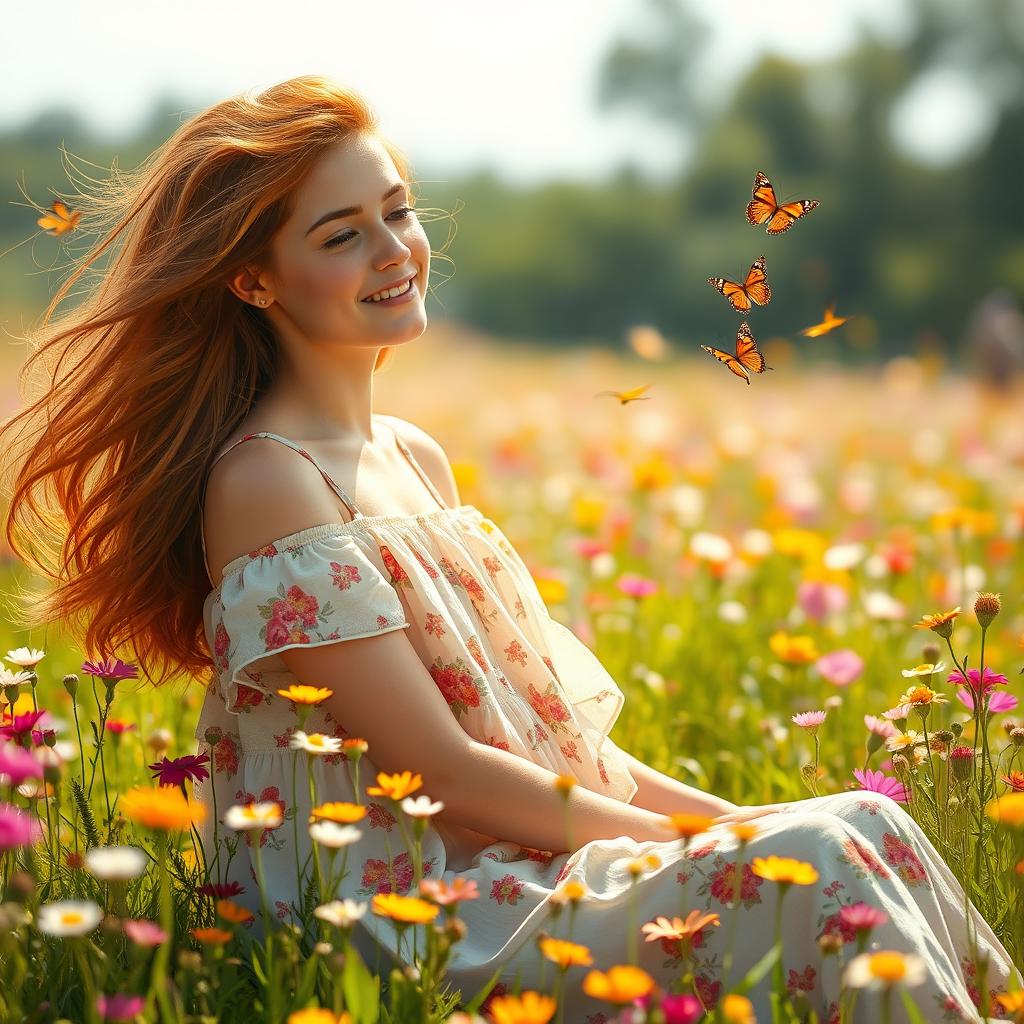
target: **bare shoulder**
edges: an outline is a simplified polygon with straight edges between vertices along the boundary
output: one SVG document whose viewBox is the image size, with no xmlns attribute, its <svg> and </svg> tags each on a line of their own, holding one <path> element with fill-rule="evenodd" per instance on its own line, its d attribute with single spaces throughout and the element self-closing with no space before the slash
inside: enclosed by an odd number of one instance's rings
<svg viewBox="0 0 1024 1024">
<path fill-rule="evenodd" d="M 375 414 L 389 425 L 408 446 L 414 456 L 449 505 L 458 506 L 461 502 L 456 483 L 449 459 L 443 447 L 434 437 L 417 425 L 395 416 L 382 414 Z"/>
<path fill-rule="evenodd" d="M 273 541 L 312 526 L 348 520 L 350 516 L 342 510 L 341 502 L 327 486 L 315 465 L 287 446 L 268 438 L 253 438 L 235 446 L 219 458 L 209 474 L 203 505 L 203 526 L 207 554 L 214 585 L 219 585 L 222 567 L 241 555 L 257 549 Z"/>
</svg>

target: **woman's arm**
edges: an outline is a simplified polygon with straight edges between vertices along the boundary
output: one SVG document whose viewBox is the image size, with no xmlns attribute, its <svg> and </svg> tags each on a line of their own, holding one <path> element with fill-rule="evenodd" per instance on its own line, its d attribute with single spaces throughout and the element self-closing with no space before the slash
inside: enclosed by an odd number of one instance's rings
<svg viewBox="0 0 1024 1024">
<path fill-rule="evenodd" d="M 638 787 L 637 791 L 630 803 L 635 806 L 666 815 L 675 812 L 702 814 L 713 817 L 739 810 L 739 805 L 685 784 L 652 768 L 620 748 L 609 739 L 605 741 L 621 753 Z"/>
</svg>

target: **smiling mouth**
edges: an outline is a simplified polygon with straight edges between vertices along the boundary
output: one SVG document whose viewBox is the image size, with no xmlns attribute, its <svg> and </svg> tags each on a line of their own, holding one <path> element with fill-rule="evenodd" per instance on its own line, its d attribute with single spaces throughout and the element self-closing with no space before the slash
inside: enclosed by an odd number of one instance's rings
<svg viewBox="0 0 1024 1024">
<path fill-rule="evenodd" d="M 400 285 L 393 286 L 388 292 L 398 289 L 395 295 L 386 295 L 379 299 L 369 296 L 359 301 L 366 303 L 375 303 L 385 301 L 388 299 L 398 297 L 408 292 L 417 276 L 417 274 L 413 274 Z"/>
</svg>

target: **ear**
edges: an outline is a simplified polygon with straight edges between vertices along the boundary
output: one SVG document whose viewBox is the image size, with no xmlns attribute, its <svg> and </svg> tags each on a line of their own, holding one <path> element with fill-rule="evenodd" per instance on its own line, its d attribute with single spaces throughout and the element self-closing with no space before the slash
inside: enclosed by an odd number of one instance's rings
<svg viewBox="0 0 1024 1024">
<path fill-rule="evenodd" d="M 264 308 L 272 301 L 272 296 L 264 282 L 265 276 L 254 267 L 247 265 L 235 271 L 226 281 L 227 287 L 240 299 L 246 303 Z"/>
</svg>

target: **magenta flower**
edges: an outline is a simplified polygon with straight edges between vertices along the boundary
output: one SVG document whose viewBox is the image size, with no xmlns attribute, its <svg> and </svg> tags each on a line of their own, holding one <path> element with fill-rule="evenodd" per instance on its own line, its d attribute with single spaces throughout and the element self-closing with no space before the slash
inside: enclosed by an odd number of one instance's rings
<svg viewBox="0 0 1024 1024">
<path fill-rule="evenodd" d="M 863 790 L 877 793 L 890 798 L 899 803 L 908 803 L 908 794 L 902 783 L 898 779 L 884 775 L 884 771 L 855 769 L 853 775 L 861 785 Z"/>
<path fill-rule="evenodd" d="M 206 780 L 210 774 L 203 765 L 210 762 L 210 755 L 206 752 L 196 755 L 183 755 L 173 760 L 163 757 L 161 761 L 148 765 L 160 785 L 169 786 L 182 785 L 186 779 L 194 782 Z"/>
<path fill-rule="evenodd" d="M 29 778 L 43 778 L 42 766 L 25 748 L 9 742 L 0 743 L 0 776 L 6 776 L 9 785 L 18 786 Z"/>
<path fill-rule="evenodd" d="M 981 674 L 977 668 L 968 669 L 968 676 L 969 682 L 965 681 L 963 675 L 960 671 L 954 671 L 948 675 L 947 682 L 967 686 L 977 693 L 982 685 L 986 692 L 996 685 L 1007 684 L 1009 680 L 1005 675 L 995 672 L 986 665 L 982 681 Z"/>
<path fill-rule="evenodd" d="M 827 712 L 823 710 L 815 710 L 801 713 L 791 716 L 791 721 L 800 727 L 810 731 L 814 731 L 823 724 L 827 716 Z"/>
<path fill-rule="evenodd" d="M 80 671 L 85 674 L 96 676 L 105 680 L 116 681 L 126 678 L 137 678 L 138 670 L 134 664 L 122 662 L 119 658 L 108 659 L 98 661 L 83 661 Z"/>
<path fill-rule="evenodd" d="M 141 1012 L 145 1004 L 145 1000 L 142 996 L 123 993 L 119 993 L 109 996 L 101 994 L 97 997 L 97 1010 L 105 1020 L 118 1021 L 131 1021 Z"/>
<path fill-rule="evenodd" d="M 859 678 L 864 668 L 864 661 L 855 651 L 848 649 L 841 649 L 826 654 L 820 657 L 815 664 L 815 668 L 824 679 L 835 686 L 848 686 Z"/>
<path fill-rule="evenodd" d="M 234 896 L 242 894 L 246 891 L 245 887 L 234 881 L 226 883 L 206 883 L 198 887 L 197 891 L 202 894 L 217 899 L 229 899 Z"/>
<path fill-rule="evenodd" d="M 1018 698 L 1013 694 L 997 691 L 989 694 L 988 712 L 993 713 L 1000 713 L 1014 710 L 1018 705 Z M 973 712 L 975 707 L 973 693 L 965 688 L 959 688 L 956 692 L 957 697 L 967 708 Z"/>
<path fill-rule="evenodd" d="M 125 919 L 122 924 L 123 930 L 132 942 L 141 947 L 153 947 L 167 940 L 167 933 L 155 922 L 144 919 Z"/>
<path fill-rule="evenodd" d="M 16 716 L 9 724 L 0 727 L 0 736 L 22 744 L 37 722 L 48 713 L 44 710 L 39 710 Z"/>
<path fill-rule="evenodd" d="M 842 587 L 819 581 L 804 581 L 798 586 L 797 597 L 798 603 L 808 618 L 819 621 L 825 618 L 828 614 L 845 610 L 848 604 L 848 595 Z"/>
<path fill-rule="evenodd" d="M 841 923 L 850 927 L 856 931 L 865 933 L 888 922 L 890 916 L 883 911 L 861 902 L 843 906 L 839 912 L 839 918 Z"/>
<path fill-rule="evenodd" d="M 14 806 L 5 803 L 0 805 L 0 850 L 6 850 L 30 846 L 39 841 L 43 835 L 38 819 L 23 812 Z"/>
<path fill-rule="evenodd" d="M 654 1005 L 659 1005 L 665 1017 L 666 1024 L 694 1024 L 705 1016 L 704 1006 L 697 997 L 691 994 L 666 994 L 662 996 L 660 1004 L 655 1003 L 651 993 L 633 1001 L 633 1006 L 644 1011 L 645 1018 Z"/>
<path fill-rule="evenodd" d="M 636 598 L 646 597 L 656 592 L 659 586 L 656 581 L 631 573 L 626 573 L 621 576 L 617 582 L 617 586 L 620 591 Z"/>
</svg>

